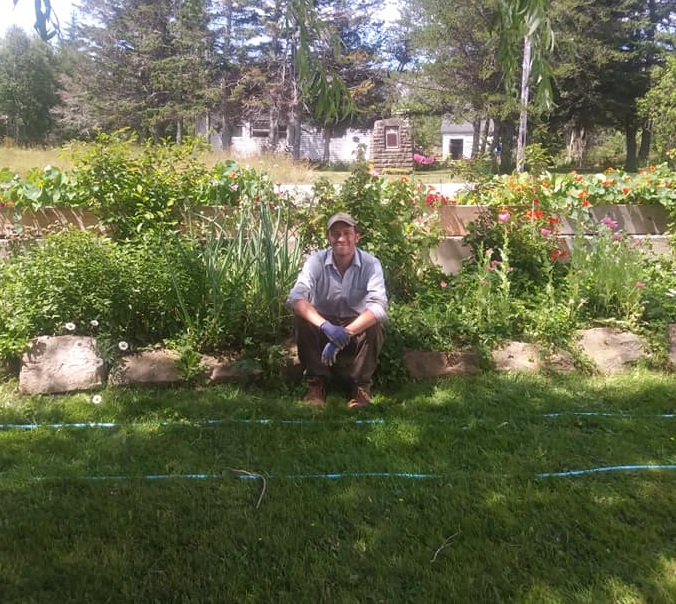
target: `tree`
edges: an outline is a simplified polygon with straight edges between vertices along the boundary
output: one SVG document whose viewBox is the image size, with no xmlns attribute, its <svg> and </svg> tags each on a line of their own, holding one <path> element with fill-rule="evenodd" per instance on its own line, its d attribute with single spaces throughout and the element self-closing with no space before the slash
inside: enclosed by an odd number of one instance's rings
<svg viewBox="0 0 676 604">
<path fill-rule="evenodd" d="M 85 114 L 89 126 L 109 130 L 130 127 L 144 138 L 149 136 L 156 140 L 170 135 L 181 141 L 185 120 L 192 121 L 215 103 L 217 89 L 213 80 L 212 45 L 213 37 L 207 28 L 208 18 L 205 0 L 159 0 L 139 3 L 134 0 L 123 0 L 113 3 L 103 0 L 84 0 L 80 11 L 86 19 L 72 26 L 72 37 L 67 43 L 73 50 L 73 61 L 63 98 L 67 105 L 66 113 Z"/>
<path fill-rule="evenodd" d="M 506 93 L 505 74 L 498 60 L 498 41 L 494 34 L 498 5 L 496 0 L 484 0 L 477 2 L 466 0 L 456 2 L 451 5 L 441 0 L 413 0 L 403 16 L 403 31 L 410 31 L 407 47 L 413 55 L 412 67 L 397 78 L 403 82 L 404 95 L 398 106 L 411 114 L 451 114 L 456 121 L 467 120 L 474 124 L 475 156 L 485 150 L 488 132 L 483 126 L 493 119 L 495 129 L 494 135 L 502 140 L 503 148 L 503 168 L 510 172 L 513 133 L 518 107 L 514 98 Z"/>
<path fill-rule="evenodd" d="M 638 101 L 639 115 L 648 121 L 652 132 L 655 138 L 655 144 L 657 151 L 662 158 L 666 157 L 668 152 L 676 149 L 676 57 L 672 56 L 667 59 L 665 65 L 656 67 L 652 75 L 654 84 L 644 97 Z"/>
<path fill-rule="evenodd" d="M 554 38 L 550 20 L 548 16 L 549 0 L 500 0 L 498 13 L 499 23 L 499 60 L 506 75 L 507 88 L 513 87 L 515 67 L 517 60 L 514 49 L 519 47 L 516 41 L 523 39 L 522 49 L 520 95 L 520 114 L 517 144 L 517 172 L 523 171 L 525 164 L 525 149 L 527 142 L 527 128 L 530 93 L 530 82 L 533 77 L 537 84 L 536 105 L 547 108 L 551 105 L 551 95 L 550 70 L 546 55 L 553 50 Z"/>
<path fill-rule="evenodd" d="M 34 7 L 36 20 L 34 26 L 40 37 L 44 41 L 48 41 L 60 32 L 60 26 L 58 18 L 52 10 L 51 4 L 51 0 L 34 0 Z M 13 0 L 13 5 L 16 6 L 20 0 Z"/>
<path fill-rule="evenodd" d="M 676 4 L 671 0 L 602 0 L 592 3 L 581 0 L 566 0 L 553 6 L 553 20 L 559 36 L 555 60 L 555 110 L 550 124 L 559 129 L 565 129 L 570 149 L 569 154 L 580 160 L 584 155 L 588 138 L 594 130 L 600 127 L 617 129 L 625 135 L 626 147 L 625 169 L 635 171 L 639 157 L 646 162 L 649 145 L 649 131 L 637 110 L 637 99 L 643 97 L 650 88 L 650 68 L 663 61 L 663 56 L 671 46 L 663 34 L 674 26 Z M 641 130 L 643 134 L 641 148 L 637 146 L 636 137 Z"/>
<path fill-rule="evenodd" d="M 6 135 L 12 137 L 16 143 L 23 145 L 44 144 L 51 130 L 53 122 L 51 110 L 58 103 L 57 90 L 57 71 L 52 48 L 37 37 L 30 37 L 20 28 L 14 27 L 9 29 L 4 39 L 0 41 L 0 113 L 8 116 L 4 125 Z"/>
</svg>

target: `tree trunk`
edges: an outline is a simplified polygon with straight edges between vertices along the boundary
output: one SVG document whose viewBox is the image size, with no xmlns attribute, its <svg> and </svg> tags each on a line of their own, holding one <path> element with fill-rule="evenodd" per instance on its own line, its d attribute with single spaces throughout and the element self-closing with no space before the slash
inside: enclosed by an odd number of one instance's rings
<svg viewBox="0 0 676 604">
<path fill-rule="evenodd" d="M 300 111 L 301 111 L 298 85 L 298 81 L 294 80 L 293 85 L 292 100 L 290 108 L 290 115 L 288 129 L 288 142 L 292 150 L 292 157 L 295 161 L 300 159 L 301 125 Z"/>
<path fill-rule="evenodd" d="M 333 126 L 327 126 L 324 130 L 324 141 L 323 158 L 323 162 L 326 164 L 330 163 L 330 158 L 331 140 L 333 133 Z"/>
<path fill-rule="evenodd" d="M 180 118 L 177 120 L 176 127 L 176 144 L 178 145 L 182 145 L 183 141 L 183 120 L 184 119 Z"/>
<path fill-rule="evenodd" d="M 220 133 L 221 145 L 222 150 L 227 151 L 231 150 L 232 144 L 232 132 L 233 130 L 231 122 L 225 110 L 223 110 L 221 116 L 222 114 L 222 128 Z"/>
<path fill-rule="evenodd" d="M 499 140 L 502 144 L 502 148 L 500 162 L 500 172 L 504 174 L 512 172 L 514 169 L 513 151 L 514 145 L 514 125 L 510 120 L 499 122 L 495 125 L 499 124 L 499 136 L 497 137 L 496 144 Z"/>
<path fill-rule="evenodd" d="M 525 149 L 527 141 L 527 122 L 529 95 L 529 84 L 531 65 L 531 44 L 530 35 L 524 36 L 524 43 L 522 69 L 521 90 L 521 103 L 519 127 L 517 146 L 517 172 L 522 173 L 525 167 Z"/>
<path fill-rule="evenodd" d="M 480 154 L 480 147 L 483 142 L 482 124 L 480 118 L 472 121 L 473 129 L 473 137 L 471 155 L 473 159 L 477 158 Z"/>
<path fill-rule="evenodd" d="M 637 141 L 636 143 L 637 129 L 636 125 L 633 121 L 629 121 L 625 126 L 626 148 L 626 156 L 624 169 L 628 172 L 635 172 L 637 169 Z"/>
<path fill-rule="evenodd" d="M 277 152 L 277 148 L 279 140 L 279 113 L 278 109 L 274 108 L 270 110 L 269 121 L 269 131 L 267 145 L 268 143 L 268 150 L 273 153 Z"/>
<path fill-rule="evenodd" d="M 571 128 L 567 143 L 567 156 L 570 162 L 574 162 L 577 167 L 580 167 L 583 163 L 587 150 L 588 140 L 587 133 L 584 127 L 578 128 Z"/>
<path fill-rule="evenodd" d="M 641 134 L 640 146 L 638 154 L 638 159 L 639 165 L 647 166 L 649 162 L 649 155 L 652 137 L 651 136 L 651 131 L 649 123 L 644 123 Z"/>
</svg>

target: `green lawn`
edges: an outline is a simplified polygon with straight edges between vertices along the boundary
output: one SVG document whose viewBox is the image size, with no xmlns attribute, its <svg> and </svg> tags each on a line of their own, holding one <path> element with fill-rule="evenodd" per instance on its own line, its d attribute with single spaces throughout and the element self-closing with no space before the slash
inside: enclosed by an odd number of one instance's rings
<svg viewBox="0 0 676 604">
<path fill-rule="evenodd" d="M 333 393 L 325 410 L 308 409 L 298 402 L 298 392 L 271 392 L 256 388 L 214 387 L 202 390 L 106 390 L 101 405 L 92 404 L 91 395 L 22 398 L 10 382 L 0 388 L 0 600 L 3 604 L 34 602 L 276 602 L 392 602 L 674 603 L 676 593 L 676 376 L 639 371 L 615 378 L 486 374 L 478 377 L 416 383 L 376 394 L 374 407 L 356 415 L 344 408 L 344 397 Z M 619 466 L 642 466 L 561 476 L 541 475 Z M 82 428 L 82 422 L 107 422 Z"/>
</svg>

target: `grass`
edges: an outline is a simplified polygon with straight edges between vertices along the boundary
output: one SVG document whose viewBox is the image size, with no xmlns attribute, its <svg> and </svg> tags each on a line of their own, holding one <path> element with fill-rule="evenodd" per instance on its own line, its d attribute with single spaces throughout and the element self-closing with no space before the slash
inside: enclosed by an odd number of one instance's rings
<svg viewBox="0 0 676 604">
<path fill-rule="evenodd" d="M 263 155 L 248 157 L 236 157 L 220 152 L 205 153 L 203 158 L 206 165 L 213 166 L 218 162 L 234 159 L 243 166 L 251 167 L 257 171 L 268 174 L 275 183 L 286 184 L 311 184 L 321 177 L 325 177 L 338 184 L 344 182 L 350 174 L 350 170 L 319 170 L 307 161 L 294 161 L 285 156 Z M 0 169 L 7 168 L 12 172 L 24 176 L 32 169 L 37 167 L 41 168 L 50 165 L 65 170 L 73 169 L 73 163 L 67 148 L 54 148 L 50 149 L 34 148 L 0 147 Z M 449 170 L 415 172 L 415 178 L 424 184 L 433 184 L 459 181 Z M 399 178 L 402 176 L 392 176 L 392 178 Z"/>
<path fill-rule="evenodd" d="M 560 477 L 539 474 L 615 466 L 676 464 L 675 402 L 676 376 L 639 371 L 613 378 L 503 374 L 415 383 L 377 394 L 374 407 L 358 415 L 344 408 L 344 398 L 334 393 L 323 411 L 307 408 L 298 403 L 298 392 L 271 392 L 260 388 L 223 386 L 200 390 L 105 390 L 101 405 L 92 405 L 90 394 L 21 398 L 9 382 L 0 389 L 0 500 L 3 538 L 0 542 L 0 597 L 3 602 L 401 602 L 666 603 L 676 601 L 675 470 L 621 470 Z M 109 427 L 62 426 L 77 422 L 115 422 Z M 9 428 L 7 424 L 41 424 L 37 429 Z"/>
</svg>

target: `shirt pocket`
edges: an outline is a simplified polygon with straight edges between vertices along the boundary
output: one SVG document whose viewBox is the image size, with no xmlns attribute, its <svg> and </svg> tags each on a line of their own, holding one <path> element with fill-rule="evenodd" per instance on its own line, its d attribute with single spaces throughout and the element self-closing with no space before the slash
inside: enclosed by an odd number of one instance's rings
<svg viewBox="0 0 676 604">
<path fill-rule="evenodd" d="M 360 312 L 365 309 L 365 304 L 367 293 L 367 289 L 364 287 L 356 287 L 351 289 L 349 293 L 346 296 L 346 300 L 348 304 L 351 308 Z"/>
</svg>

